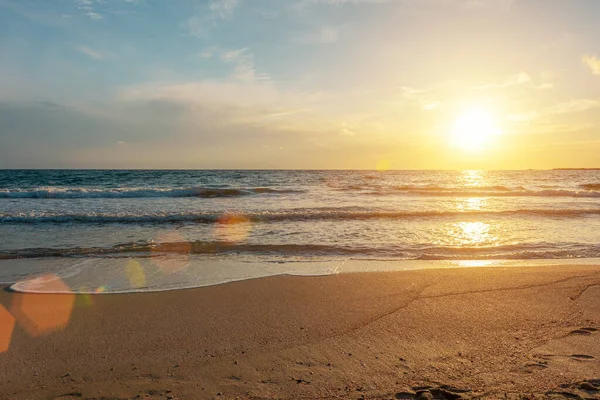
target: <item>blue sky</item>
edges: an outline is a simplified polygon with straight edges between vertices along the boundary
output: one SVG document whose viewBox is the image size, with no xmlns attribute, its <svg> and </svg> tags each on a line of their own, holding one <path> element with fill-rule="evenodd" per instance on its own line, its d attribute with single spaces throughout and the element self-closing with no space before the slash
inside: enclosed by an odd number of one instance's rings
<svg viewBox="0 0 600 400">
<path fill-rule="evenodd" d="M 597 167 L 600 148 L 600 57 L 600 1 L 590 0 L 135 0 L 0 0 L 0 168 L 374 168 L 383 162 L 393 168 L 516 168 Z M 453 147 L 448 137 L 454 121 L 471 108 L 485 108 L 504 134 L 484 151 L 469 154 Z"/>
</svg>

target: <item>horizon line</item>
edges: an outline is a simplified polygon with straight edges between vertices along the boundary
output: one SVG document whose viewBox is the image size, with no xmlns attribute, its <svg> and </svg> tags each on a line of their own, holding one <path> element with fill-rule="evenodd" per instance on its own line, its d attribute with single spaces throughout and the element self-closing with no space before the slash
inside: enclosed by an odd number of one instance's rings
<svg viewBox="0 0 600 400">
<path fill-rule="evenodd" d="M 304 169 L 294 168 L 203 168 L 0 168 L 0 171 L 357 171 L 378 172 L 401 171 L 499 171 L 593 171 L 599 171 L 600 167 L 595 167 L 569 168 L 560 167 L 556 168 L 539 168 L 509 169 L 465 168 L 461 169 L 457 168 L 453 169 L 396 169 L 392 168 L 383 170 L 371 169 L 363 169 L 359 168 L 355 169 L 341 168 L 308 168 Z"/>
</svg>

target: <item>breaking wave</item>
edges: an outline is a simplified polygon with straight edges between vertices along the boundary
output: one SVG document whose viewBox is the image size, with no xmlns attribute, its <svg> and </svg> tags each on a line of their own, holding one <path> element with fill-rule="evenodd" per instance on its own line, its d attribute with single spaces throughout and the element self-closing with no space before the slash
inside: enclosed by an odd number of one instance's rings
<svg viewBox="0 0 600 400">
<path fill-rule="evenodd" d="M 99 247 L 54 249 L 50 248 L 35 248 L 0 252 L 0 259 L 11 259 L 55 257 L 149 257 L 179 254 L 214 255 L 232 254 L 241 255 L 261 255 L 279 257 L 293 256 L 304 257 L 333 257 L 337 256 L 355 258 L 388 257 L 392 259 L 409 260 L 459 260 L 504 259 L 508 260 L 519 259 L 553 259 L 596 258 L 600 257 L 600 245 L 584 245 L 576 243 L 517 244 L 497 246 L 481 247 L 423 246 L 400 245 L 389 247 L 379 247 L 312 244 L 270 244 L 236 243 L 213 241 L 196 241 L 194 242 L 148 243 L 128 243 L 106 248 Z"/>
<path fill-rule="evenodd" d="M 301 192 L 297 190 L 262 188 L 219 188 L 192 187 L 188 188 L 170 188 L 166 189 L 154 188 L 124 188 L 102 189 L 80 188 L 47 188 L 25 189 L 12 189 L 0 191 L 0 198 L 9 198 L 22 199 L 26 198 L 39 199 L 51 199 L 56 198 L 61 199 L 84 198 L 145 198 L 168 197 L 178 198 L 187 197 L 212 198 L 229 197 L 237 197 L 261 194 L 277 194 L 296 193 Z"/>
<path fill-rule="evenodd" d="M 600 191 L 600 183 L 592 183 L 590 184 L 582 184 L 581 187 L 586 190 L 591 191 Z"/>
<path fill-rule="evenodd" d="M 122 199 L 137 198 L 226 198 L 256 195 L 268 195 L 304 193 L 304 190 L 290 189 L 277 189 L 264 187 L 248 188 L 223 188 L 201 187 L 173 188 L 116 188 L 104 189 L 82 188 L 44 187 L 29 189 L 6 189 L 0 190 L 0 199 L 43 199 L 118 198 Z M 582 184 L 580 190 L 556 189 L 530 190 L 523 187 L 489 186 L 467 187 L 415 186 L 387 186 L 353 185 L 333 189 L 337 191 L 354 192 L 358 194 L 383 196 L 390 195 L 433 196 L 456 197 L 562 197 L 585 198 L 600 198 L 600 184 Z"/>
<path fill-rule="evenodd" d="M 157 224 L 182 223 L 199 223 L 210 224 L 217 223 L 225 217 L 240 217 L 244 221 L 263 223 L 273 222 L 331 220 L 335 221 L 356 220 L 399 220 L 413 218 L 474 217 L 489 217 L 502 216 L 506 217 L 531 216 L 573 218 L 594 215 L 600 215 L 600 208 L 594 209 L 525 209 L 494 211 L 355 211 L 341 209 L 325 210 L 295 210 L 255 213 L 195 213 L 134 215 L 128 214 L 73 214 L 27 215 L 0 215 L 0 223 L 23 224 L 31 224 L 52 223 L 57 224 L 76 223 L 89 224 L 98 223 L 138 224 L 142 223 Z"/>
<path fill-rule="evenodd" d="M 429 196 L 452 197 L 563 197 L 586 198 L 600 198 L 600 184 L 581 185 L 583 190 L 554 189 L 536 190 L 529 190 L 523 187 L 489 186 L 465 187 L 418 186 L 398 186 L 384 187 L 362 186 L 351 186 L 343 188 L 338 188 L 339 191 L 355 191 L 363 194 L 380 196 L 385 195 L 406 195 Z"/>
</svg>

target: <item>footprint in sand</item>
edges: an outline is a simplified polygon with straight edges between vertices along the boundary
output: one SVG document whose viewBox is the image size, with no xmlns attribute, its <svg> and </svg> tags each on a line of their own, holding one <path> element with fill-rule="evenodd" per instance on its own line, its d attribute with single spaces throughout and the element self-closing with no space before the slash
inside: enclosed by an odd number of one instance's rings
<svg viewBox="0 0 600 400">
<path fill-rule="evenodd" d="M 57 397 L 52 399 L 53 400 L 67 400 L 78 399 L 83 397 L 83 394 L 78 392 L 72 392 L 74 393 L 69 393 L 63 394 Z"/>
<path fill-rule="evenodd" d="M 599 330 L 595 328 L 579 328 L 581 329 L 577 329 L 570 332 L 570 335 L 579 335 L 588 336 L 592 334 L 593 332 L 597 332 Z"/>
<path fill-rule="evenodd" d="M 573 359 L 580 360 L 588 360 L 595 359 L 595 357 L 589 355 L 581 354 L 575 354 L 571 355 L 572 360 Z"/>
<path fill-rule="evenodd" d="M 539 363 L 533 363 L 525 364 L 523 367 L 525 372 L 531 373 L 538 370 L 543 370 L 548 368 L 548 367 L 545 363 L 541 362 Z"/>
</svg>

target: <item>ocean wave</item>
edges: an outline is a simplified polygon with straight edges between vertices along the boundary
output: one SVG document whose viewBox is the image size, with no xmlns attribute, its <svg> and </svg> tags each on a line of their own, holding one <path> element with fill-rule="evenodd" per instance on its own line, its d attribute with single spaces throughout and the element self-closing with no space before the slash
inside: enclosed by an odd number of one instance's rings
<svg viewBox="0 0 600 400">
<path fill-rule="evenodd" d="M 264 187 L 248 188 L 222 188 L 200 187 L 174 188 L 115 188 L 105 189 L 83 188 L 46 187 L 30 189 L 0 189 L 0 199 L 75 199 L 94 198 L 98 199 L 117 198 L 125 199 L 146 198 L 227 198 L 257 195 L 305 193 L 305 190 L 287 189 L 277 189 Z M 600 198 L 600 184 L 582 184 L 580 190 L 558 189 L 548 189 L 532 190 L 522 187 L 492 186 L 470 187 L 416 186 L 385 186 L 353 185 L 333 189 L 338 191 L 377 196 L 396 195 L 454 197 L 562 197 L 585 198 Z"/>
<path fill-rule="evenodd" d="M 414 191 L 423 192 L 433 192 L 431 193 L 449 191 L 490 191 L 505 192 L 526 190 L 521 186 L 511 188 L 506 186 L 498 185 L 487 186 L 459 187 L 453 187 L 434 185 L 413 185 L 391 186 L 363 185 L 350 185 L 345 187 L 336 188 L 336 190 L 343 191 L 378 191 L 383 192 L 390 191 L 388 192 L 406 191 L 410 192 Z"/>
<path fill-rule="evenodd" d="M 600 183 L 592 183 L 590 184 L 584 184 L 580 185 L 580 187 L 586 190 L 591 191 L 599 191 L 600 189 Z"/>
<path fill-rule="evenodd" d="M 384 187 L 364 185 L 353 185 L 341 188 L 336 188 L 337 191 L 352 192 L 360 192 L 360 194 L 381 196 L 390 195 L 404 195 L 452 197 L 563 197 L 586 198 L 596 198 L 600 197 L 600 185 L 592 184 L 581 185 L 583 190 L 555 189 L 545 189 L 537 190 L 527 189 L 521 186 L 515 187 L 509 187 L 500 185 L 492 186 L 462 187 L 428 186 L 384 186 Z"/>
<path fill-rule="evenodd" d="M 64 199 L 87 198 L 145 198 L 168 197 L 178 198 L 185 197 L 213 198 L 228 197 L 237 197 L 261 194 L 279 194 L 298 193 L 302 191 L 287 189 L 277 189 L 261 187 L 257 188 L 221 188 L 199 187 L 190 187 L 188 188 L 123 188 L 103 189 L 81 188 L 47 188 L 25 189 L 14 189 L 0 190 L 0 198 L 11 199 Z"/>
<path fill-rule="evenodd" d="M 561 197 L 584 198 L 600 198 L 600 191 L 578 191 L 562 189 L 530 190 L 512 190 L 507 188 L 506 190 L 492 190 L 470 189 L 439 189 L 435 190 L 427 189 L 415 189 L 407 190 L 403 189 L 390 192 L 377 190 L 367 193 L 372 195 L 393 194 L 404 193 L 412 195 L 427 196 L 454 197 Z"/>
<path fill-rule="evenodd" d="M 144 244 L 136 243 L 121 244 L 113 247 L 67 248 L 60 249 L 36 248 L 0 252 L 0 259 L 46 258 L 54 257 L 160 257 L 179 254 L 202 255 L 259 255 L 276 257 L 334 257 L 355 258 L 384 257 L 406 260 L 494 260 L 596 258 L 600 257 L 600 246 L 575 243 L 543 243 L 517 244 L 483 247 L 420 246 L 402 245 L 386 248 L 380 247 L 313 244 L 266 244 L 236 243 L 212 241 L 195 241 L 191 242 L 149 243 Z"/>
<path fill-rule="evenodd" d="M 232 217 L 238 217 L 243 221 L 260 223 L 327 220 L 333 221 L 356 220 L 398 220 L 414 218 L 432 218 L 455 217 L 465 218 L 476 217 L 511 217 L 528 216 L 573 218 L 592 215 L 600 215 L 600 208 L 595 209 L 524 209 L 493 211 L 489 210 L 457 211 L 354 211 L 342 210 L 325 210 L 321 211 L 309 210 L 293 210 L 273 212 L 251 213 L 193 213 L 132 215 L 114 214 L 88 214 L 0 215 L 0 223 L 15 224 L 40 224 L 47 223 L 62 224 L 75 223 L 90 224 L 99 223 L 134 224 L 204 223 L 209 224 L 218 223 L 224 219 Z"/>
<path fill-rule="evenodd" d="M 522 190 L 500 191 L 474 190 L 451 190 L 429 191 L 415 190 L 408 193 L 424 196 L 437 196 L 460 197 L 561 197 L 584 198 L 600 198 L 600 191 L 578 191 L 558 189 L 546 190 Z M 381 193 L 372 193 L 376 195 Z"/>
</svg>

